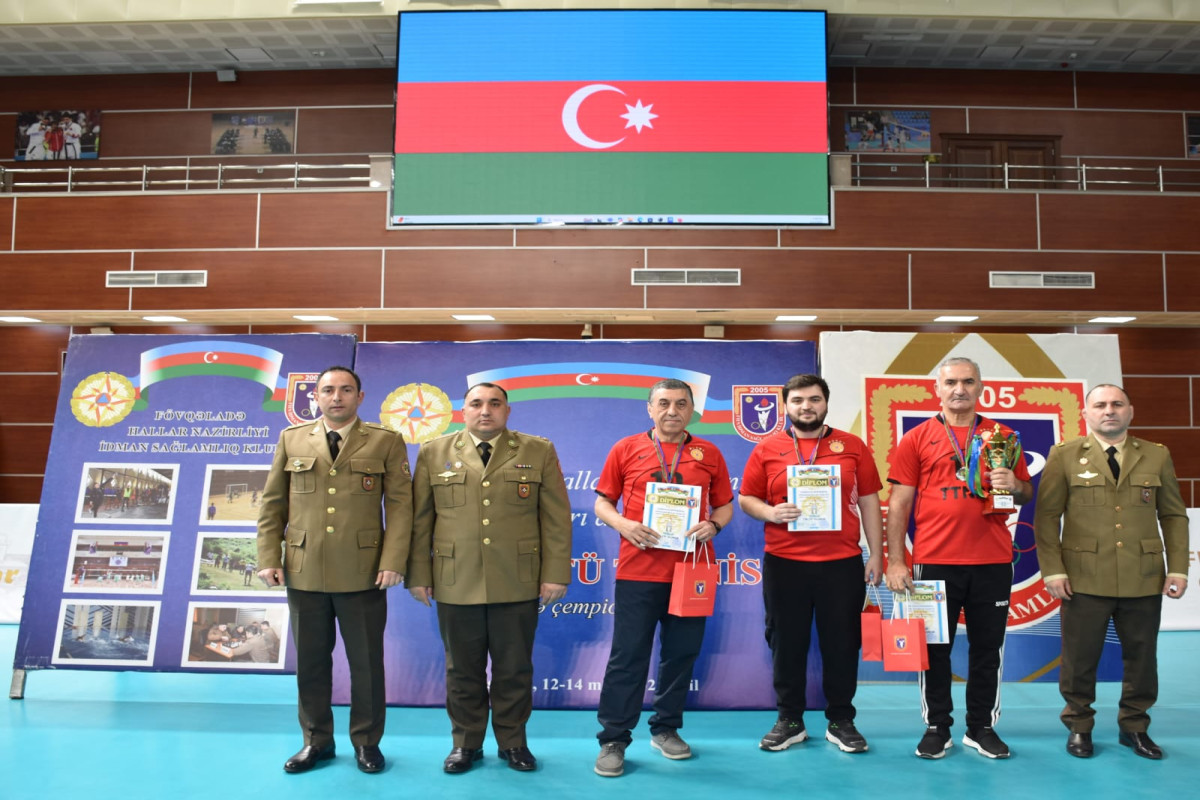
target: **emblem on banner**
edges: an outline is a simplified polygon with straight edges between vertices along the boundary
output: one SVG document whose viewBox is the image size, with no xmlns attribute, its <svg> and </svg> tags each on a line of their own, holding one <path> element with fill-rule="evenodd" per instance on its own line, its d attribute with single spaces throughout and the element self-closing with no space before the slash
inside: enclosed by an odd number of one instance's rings
<svg viewBox="0 0 1200 800">
<path fill-rule="evenodd" d="M 768 385 L 746 386 L 732 386 L 732 423 L 738 435 L 745 440 L 757 443 L 775 433 L 783 430 L 786 418 L 782 412 L 783 398 L 781 385 Z"/>
<path fill-rule="evenodd" d="M 75 418 L 84 425 L 92 427 L 106 427 L 114 425 L 127 417 L 132 410 L 137 399 L 137 393 L 131 381 L 123 375 L 113 372 L 100 372 L 88 376 L 79 382 L 71 394 L 70 405 Z"/>
<path fill-rule="evenodd" d="M 380 422 L 403 435 L 407 443 L 420 444 L 430 441 L 445 432 L 451 423 L 453 414 L 452 404 L 446 393 L 436 386 L 425 383 L 410 383 L 396 389 L 386 396 L 380 407 Z"/>
<path fill-rule="evenodd" d="M 284 413 L 291 425 L 314 421 L 321 416 L 315 393 L 319 373 L 313 372 L 296 372 L 288 374 L 287 387 L 284 405 Z"/>
</svg>

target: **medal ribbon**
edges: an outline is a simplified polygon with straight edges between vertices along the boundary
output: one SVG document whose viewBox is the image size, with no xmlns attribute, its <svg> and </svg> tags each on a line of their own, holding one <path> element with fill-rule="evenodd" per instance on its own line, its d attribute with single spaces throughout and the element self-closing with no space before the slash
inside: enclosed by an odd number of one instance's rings
<svg viewBox="0 0 1200 800">
<path fill-rule="evenodd" d="M 792 431 L 792 436 L 795 453 L 798 463 L 802 466 L 809 466 L 815 463 L 820 445 L 821 441 L 829 430 L 828 426 L 823 426 L 818 436 L 810 459 L 806 460 L 803 458 L 798 445 L 798 437 L 794 429 Z"/>
<path fill-rule="evenodd" d="M 669 469 L 667 467 L 665 452 L 657 436 L 655 431 L 651 431 L 651 436 L 655 446 L 658 460 L 664 476 L 663 481 L 669 483 L 674 483 L 675 471 L 679 463 L 683 449 L 688 439 L 686 432 L 683 439 L 678 443 L 676 452 Z"/>
<path fill-rule="evenodd" d="M 963 447 L 959 446 L 957 439 L 954 433 L 943 415 L 939 413 L 938 418 L 943 424 L 946 433 L 951 444 L 956 457 L 957 466 L 956 475 L 962 479 L 962 470 L 968 465 L 968 459 Z M 969 428 L 965 442 L 965 447 L 970 448 L 972 443 L 979 420 L 979 416 L 975 415 Z"/>
</svg>

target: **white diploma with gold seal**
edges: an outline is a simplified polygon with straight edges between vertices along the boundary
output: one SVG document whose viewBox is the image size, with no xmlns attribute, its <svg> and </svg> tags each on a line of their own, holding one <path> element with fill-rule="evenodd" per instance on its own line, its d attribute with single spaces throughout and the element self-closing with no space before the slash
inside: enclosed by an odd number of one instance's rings
<svg viewBox="0 0 1200 800">
<path fill-rule="evenodd" d="M 800 508 L 800 516 L 788 524 L 788 531 L 833 531 L 841 529 L 842 500 L 840 473 L 840 464 L 812 464 L 808 465 L 790 465 L 787 470 L 787 501 Z"/>
<path fill-rule="evenodd" d="M 949 631 L 945 587 L 945 580 L 914 580 L 910 599 L 899 602 L 905 618 L 923 619 L 926 627 L 926 641 L 930 644 L 949 644 Z"/>
<path fill-rule="evenodd" d="M 642 523 L 660 536 L 655 548 L 690 552 L 694 551 L 694 539 L 686 535 L 688 530 L 699 522 L 702 491 L 701 486 L 658 482 L 647 483 Z"/>
</svg>

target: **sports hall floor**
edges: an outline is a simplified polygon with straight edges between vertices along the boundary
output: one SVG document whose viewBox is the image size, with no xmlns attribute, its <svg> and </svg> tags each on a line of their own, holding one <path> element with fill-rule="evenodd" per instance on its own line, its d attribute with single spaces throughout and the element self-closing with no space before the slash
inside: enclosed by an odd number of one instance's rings
<svg viewBox="0 0 1200 800">
<path fill-rule="evenodd" d="M 683 733 L 696 754 L 690 761 L 668 761 L 650 750 L 644 719 L 628 752 L 626 774 L 617 780 L 598 777 L 591 770 L 596 753 L 594 713 L 581 711 L 535 711 L 529 727 L 530 746 L 541 762 L 536 773 L 516 773 L 496 758 L 489 734 L 486 759 L 467 775 L 444 775 L 439 767 L 451 744 L 444 709 L 391 708 L 382 747 L 389 764 L 381 775 L 358 773 L 347 736 L 347 709 L 336 708 L 339 756 L 307 774 L 287 775 L 280 767 L 301 744 L 295 721 L 294 684 L 290 676 L 118 673 L 59 670 L 29 673 L 24 700 L 10 700 L 0 721 L 0 799 L 64 798 L 111 799 L 277 797 L 292 800 L 326 800 L 413 797 L 485 800 L 613 797 L 742 800 L 747 797 L 856 798 L 874 796 L 937 798 L 1105 798 L 1156 797 L 1173 800 L 1195 797 L 1200 751 L 1200 632 L 1168 632 L 1160 638 L 1161 694 L 1150 733 L 1168 754 L 1161 763 L 1141 759 L 1116 743 L 1115 706 L 1119 685 L 1101 685 L 1095 758 L 1080 761 L 1064 753 L 1065 731 L 1056 718 L 1061 702 L 1054 684 L 1004 684 L 999 730 L 1015 754 L 1008 761 L 991 761 L 961 746 L 961 714 L 954 730 L 955 745 L 942 761 L 923 761 L 912 755 L 921 730 L 915 685 L 863 685 L 857 694 L 858 726 L 870 742 L 870 753 L 845 755 L 821 738 L 823 715 L 811 711 L 805 718 L 813 738 L 780 754 L 760 751 L 756 742 L 775 720 L 772 711 L 688 712 Z M 11 665 L 18 626 L 0 624 L 0 663 Z M 962 708 L 962 685 L 957 685 L 955 703 Z"/>
</svg>

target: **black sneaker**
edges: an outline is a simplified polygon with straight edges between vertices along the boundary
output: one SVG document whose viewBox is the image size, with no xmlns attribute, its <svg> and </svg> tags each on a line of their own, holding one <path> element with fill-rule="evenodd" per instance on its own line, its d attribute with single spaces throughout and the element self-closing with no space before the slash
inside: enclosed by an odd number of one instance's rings
<svg viewBox="0 0 1200 800">
<path fill-rule="evenodd" d="M 780 718 L 773 727 L 761 740 L 758 746 L 762 749 L 772 751 L 782 751 L 795 744 L 805 741 L 808 737 L 804 723 L 800 721 L 796 721 Z"/>
<path fill-rule="evenodd" d="M 852 721 L 847 720 L 829 722 L 825 738 L 836 745 L 841 751 L 849 753 L 859 753 L 868 751 L 867 740 L 857 731 Z"/>
<path fill-rule="evenodd" d="M 939 759 L 944 757 L 946 751 L 954 745 L 948 727 L 932 725 L 927 727 L 927 729 L 915 752 L 917 756 L 926 759 Z"/>
<path fill-rule="evenodd" d="M 1010 758 L 1010 751 L 1007 745 L 1001 740 L 992 727 L 981 727 L 973 729 L 969 728 L 962 741 L 964 745 L 973 748 L 986 757 L 994 759 Z"/>
</svg>

